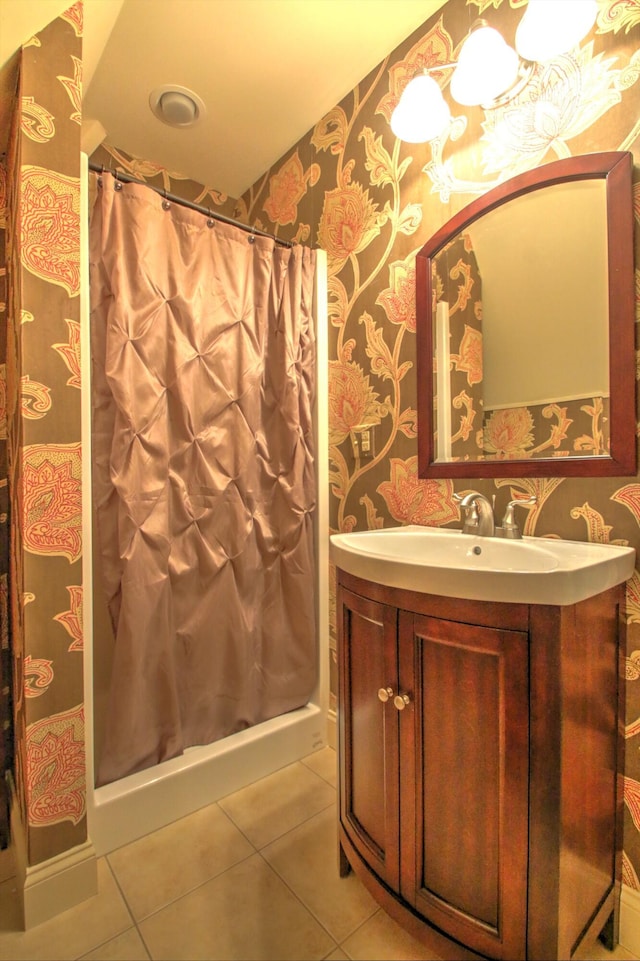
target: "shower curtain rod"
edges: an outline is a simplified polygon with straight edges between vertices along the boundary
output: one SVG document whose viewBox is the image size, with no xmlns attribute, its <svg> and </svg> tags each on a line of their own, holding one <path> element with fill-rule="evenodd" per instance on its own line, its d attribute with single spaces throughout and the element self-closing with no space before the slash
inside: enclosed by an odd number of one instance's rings
<svg viewBox="0 0 640 961">
<path fill-rule="evenodd" d="M 276 244 L 289 248 L 294 246 L 293 242 L 282 240 L 264 231 L 249 226 L 210 209 L 170 193 L 165 190 L 141 180 L 135 178 L 127 174 L 104 166 L 89 162 L 89 169 L 99 174 L 110 173 L 116 180 L 148 187 L 162 196 L 166 201 L 184 206 L 221 222 L 237 227 L 251 234 L 274 240 Z"/>
</svg>

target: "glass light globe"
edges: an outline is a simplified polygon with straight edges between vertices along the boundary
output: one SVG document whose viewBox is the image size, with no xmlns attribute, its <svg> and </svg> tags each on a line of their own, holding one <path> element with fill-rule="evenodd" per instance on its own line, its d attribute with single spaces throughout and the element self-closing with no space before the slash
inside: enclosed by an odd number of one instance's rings
<svg viewBox="0 0 640 961">
<path fill-rule="evenodd" d="M 435 80 L 424 73 L 412 79 L 405 89 L 391 117 L 391 128 L 395 136 L 407 143 L 423 143 L 434 139 L 442 134 L 450 120 L 450 110 L 443 97 L 439 86 Z"/>
<path fill-rule="evenodd" d="M 517 50 L 522 59 L 538 62 L 544 62 L 569 51 L 579 44 L 595 23 L 598 10 L 597 0 L 529 0 L 524 15 L 517 28 L 515 41 Z"/>
<path fill-rule="evenodd" d="M 452 96 L 458 103 L 469 106 L 489 103 L 512 86 L 516 82 L 519 66 L 519 60 L 515 50 L 508 46 L 499 32 L 489 26 L 483 26 L 472 31 L 461 48 L 458 64 L 451 79 L 450 91 Z"/>
</svg>

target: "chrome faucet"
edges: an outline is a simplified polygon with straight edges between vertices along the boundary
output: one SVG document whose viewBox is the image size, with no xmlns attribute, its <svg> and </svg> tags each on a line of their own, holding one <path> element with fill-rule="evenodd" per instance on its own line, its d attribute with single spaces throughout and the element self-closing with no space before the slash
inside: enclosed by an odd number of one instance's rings
<svg viewBox="0 0 640 961">
<path fill-rule="evenodd" d="M 477 522 L 473 525 L 474 529 L 467 532 L 474 533 L 480 536 L 495 536 L 495 523 L 492 505 L 484 495 L 478 492 L 471 492 L 462 498 L 460 502 L 461 508 L 466 511 L 472 510 L 477 517 Z"/>
<path fill-rule="evenodd" d="M 464 496 L 453 494 L 454 498 L 459 504 L 464 513 L 462 532 L 478 536 L 498 536 L 510 539 L 522 539 L 522 534 L 515 520 L 514 511 L 516 506 L 529 506 L 536 503 L 538 497 L 534 496 L 510 501 L 507 506 L 500 526 L 496 527 L 492 505 L 487 498 L 481 493 L 473 491 Z"/>
</svg>

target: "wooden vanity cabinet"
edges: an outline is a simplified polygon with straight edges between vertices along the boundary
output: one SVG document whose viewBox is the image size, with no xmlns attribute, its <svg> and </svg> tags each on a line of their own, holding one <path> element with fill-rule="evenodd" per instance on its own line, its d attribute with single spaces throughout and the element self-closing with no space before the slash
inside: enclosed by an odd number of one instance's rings
<svg viewBox="0 0 640 961">
<path fill-rule="evenodd" d="M 341 872 L 353 868 L 385 909 L 444 958 L 551 959 L 580 957 L 609 921 L 610 941 L 617 942 L 621 863 L 623 727 L 619 637 L 622 586 L 568 607 L 516 605 L 453 599 L 389 588 L 338 571 L 340 839 Z"/>
</svg>

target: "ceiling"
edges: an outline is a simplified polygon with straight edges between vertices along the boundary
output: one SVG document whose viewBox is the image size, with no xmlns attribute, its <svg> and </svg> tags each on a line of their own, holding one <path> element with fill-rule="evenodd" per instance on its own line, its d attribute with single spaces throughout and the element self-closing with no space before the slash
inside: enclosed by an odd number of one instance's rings
<svg viewBox="0 0 640 961">
<path fill-rule="evenodd" d="M 139 157 L 152 161 L 237 198 L 410 34 L 445 4 L 445 0 L 85 0 L 84 57 L 84 138 L 90 152 L 105 134 L 107 142 Z M 23 41 L 70 5 L 71 0 L 0 0 L 1 65 Z M 174 129 L 154 117 L 149 107 L 149 95 L 157 86 L 174 83 L 192 90 L 205 102 L 206 114 L 194 127 Z"/>
</svg>

